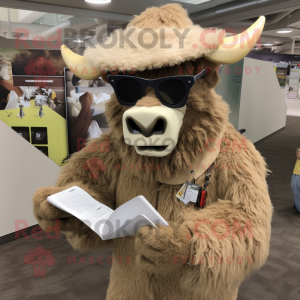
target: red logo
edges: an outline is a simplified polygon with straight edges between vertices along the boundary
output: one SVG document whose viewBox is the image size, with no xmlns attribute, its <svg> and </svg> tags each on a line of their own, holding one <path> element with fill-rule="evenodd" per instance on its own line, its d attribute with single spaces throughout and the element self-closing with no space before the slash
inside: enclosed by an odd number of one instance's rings
<svg viewBox="0 0 300 300">
<path fill-rule="evenodd" d="M 33 265 L 34 273 L 34 277 L 45 277 L 46 271 L 46 267 L 49 266 L 53 266 L 55 263 L 55 259 L 53 256 L 51 251 L 43 248 L 44 247 L 38 247 L 34 250 L 29 250 L 27 254 L 24 258 L 24 263 L 28 265 Z"/>
<path fill-rule="evenodd" d="M 105 170 L 105 166 L 102 160 L 95 157 L 94 158 L 88 159 L 84 165 L 84 169 L 87 170 L 91 171 L 90 172 L 91 179 L 97 179 L 99 176 L 99 172 Z"/>
<path fill-rule="evenodd" d="M 24 69 L 24 70 L 27 75 L 44 75 L 55 76 L 57 72 L 57 70 L 53 63 L 54 62 L 50 59 L 47 59 L 41 56 L 35 59 L 31 59 L 28 63 Z"/>
</svg>

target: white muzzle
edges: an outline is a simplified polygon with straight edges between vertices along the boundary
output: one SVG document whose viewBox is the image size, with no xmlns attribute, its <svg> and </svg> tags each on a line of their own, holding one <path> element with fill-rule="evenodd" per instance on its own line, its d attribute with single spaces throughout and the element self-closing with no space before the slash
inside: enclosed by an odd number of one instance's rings
<svg viewBox="0 0 300 300">
<path fill-rule="evenodd" d="M 183 119 L 186 109 L 186 107 L 175 109 L 161 105 L 161 106 L 146 107 L 144 106 L 141 107 L 135 106 L 125 112 L 123 116 L 123 130 L 124 138 L 126 143 L 135 147 L 136 151 L 139 155 L 162 157 L 168 155 L 176 146 L 178 139 L 179 131 L 182 125 Z"/>
</svg>

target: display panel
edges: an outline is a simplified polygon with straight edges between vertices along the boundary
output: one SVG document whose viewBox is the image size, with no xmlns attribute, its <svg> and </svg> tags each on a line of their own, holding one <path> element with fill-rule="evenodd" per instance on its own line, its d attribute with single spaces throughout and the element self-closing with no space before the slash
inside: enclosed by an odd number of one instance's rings
<svg viewBox="0 0 300 300">
<path fill-rule="evenodd" d="M 0 54 L 0 120 L 10 127 L 26 140 L 60 166 L 67 162 L 68 154 L 68 144 L 66 115 L 65 94 L 65 83 L 63 74 L 64 64 L 59 50 L 48 51 L 40 50 L 29 50 L 1 49 Z M 1 65 L 1 56 L 2 60 L 11 64 L 10 68 L 3 63 Z M 12 70 L 10 76 L 6 74 L 8 69 Z"/>
</svg>

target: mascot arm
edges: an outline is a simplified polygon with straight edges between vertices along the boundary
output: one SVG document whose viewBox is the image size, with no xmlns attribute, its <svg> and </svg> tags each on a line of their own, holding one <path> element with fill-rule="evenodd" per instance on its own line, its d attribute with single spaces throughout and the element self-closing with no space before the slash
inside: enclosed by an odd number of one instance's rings
<svg viewBox="0 0 300 300">
<path fill-rule="evenodd" d="M 244 168 L 220 169 L 215 169 L 218 194 L 219 199 L 213 204 L 203 209 L 185 215 L 183 224 L 189 228 L 192 233 L 192 237 L 190 241 L 190 248 L 189 259 L 191 266 L 185 268 L 181 282 L 183 288 L 203 293 L 203 287 L 207 292 L 215 290 L 219 294 L 226 291 L 218 291 L 218 286 L 229 290 L 234 291 L 248 274 L 253 270 L 262 266 L 268 256 L 271 226 L 272 208 L 265 177 L 267 170 L 264 160 L 256 150 L 252 143 L 247 142 L 247 150 L 223 153 L 218 161 L 222 166 L 244 164 Z"/>
<path fill-rule="evenodd" d="M 33 198 L 34 214 L 40 225 L 44 230 L 50 227 L 58 226 L 54 222 L 59 222 L 60 231 L 64 233 L 72 246 L 77 249 L 82 250 L 92 250 L 110 242 L 110 241 L 105 242 L 85 224 L 75 217 L 53 206 L 46 200 L 48 196 L 57 193 L 75 185 L 81 188 L 91 195 L 96 200 L 114 209 L 115 207 L 115 190 L 118 174 L 113 172 L 113 166 L 118 162 L 118 150 L 111 141 L 108 135 L 103 135 L 98 139 L 92 140 L 80 151 L 72 155 L 67 165 L 63 167 L 57 180 L 56 187 L 47 187 L 38 189 L 35 193 Z"/>
</svg>

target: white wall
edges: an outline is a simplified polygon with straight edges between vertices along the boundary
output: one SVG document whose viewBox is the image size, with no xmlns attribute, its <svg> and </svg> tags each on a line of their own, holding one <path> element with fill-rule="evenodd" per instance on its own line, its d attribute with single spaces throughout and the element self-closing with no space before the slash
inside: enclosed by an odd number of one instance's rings
<svg viewBox="0 0 300 300">
<path fill-rule="evenodd" d="M 274 69 L 272 64 L 268 62 L 245 57 L 244 62 L 244 71 L 246 67 L 251 68 L 251 73 L 243 75 L 241 95 L 240 105 L 239 122 L 238 129 L 246 129 L 246 133 L 243 134 L 254 143 L 280 129 L 284 127 L 286 123 L 287 106 L 285 101 L 284 90 L 280 88 Z"/>
<path fill-rule="evenodd" d="M 47 186 L 54 186 L 55 182 L 60 170 L 60 167 L 34 147 L 22 137 L 15 132 L 3 122 L 0 119 L 0 237 L 16 231 L 15 226 L 16 220 L 25 220 L 29 227 L 38 223 L 33 215 L 33 211 L 32 196 L 37 188 Z"/>
<path fill-rule="evenodd" d="M 19 9 L 10 9 L 10 18 L 11 22 L 16 22 L 31 23 L 46 14 L 46 13 Z M 0 20 L 3 21 L 7 22 L 8 21 L 8 17 L 7 8 L 0 8 Z"/>
<path fill-rule="evenodd" d="M 8 9 L 6 8 L 0 8 L 0 20 L 3 21 L 7 22 L 8 20 Z M 10 18 L 11 22 L 17 22 L 19 21 L 18 16 L 18 10 L 16 9 L 10 9 Z"/>
</svg>

